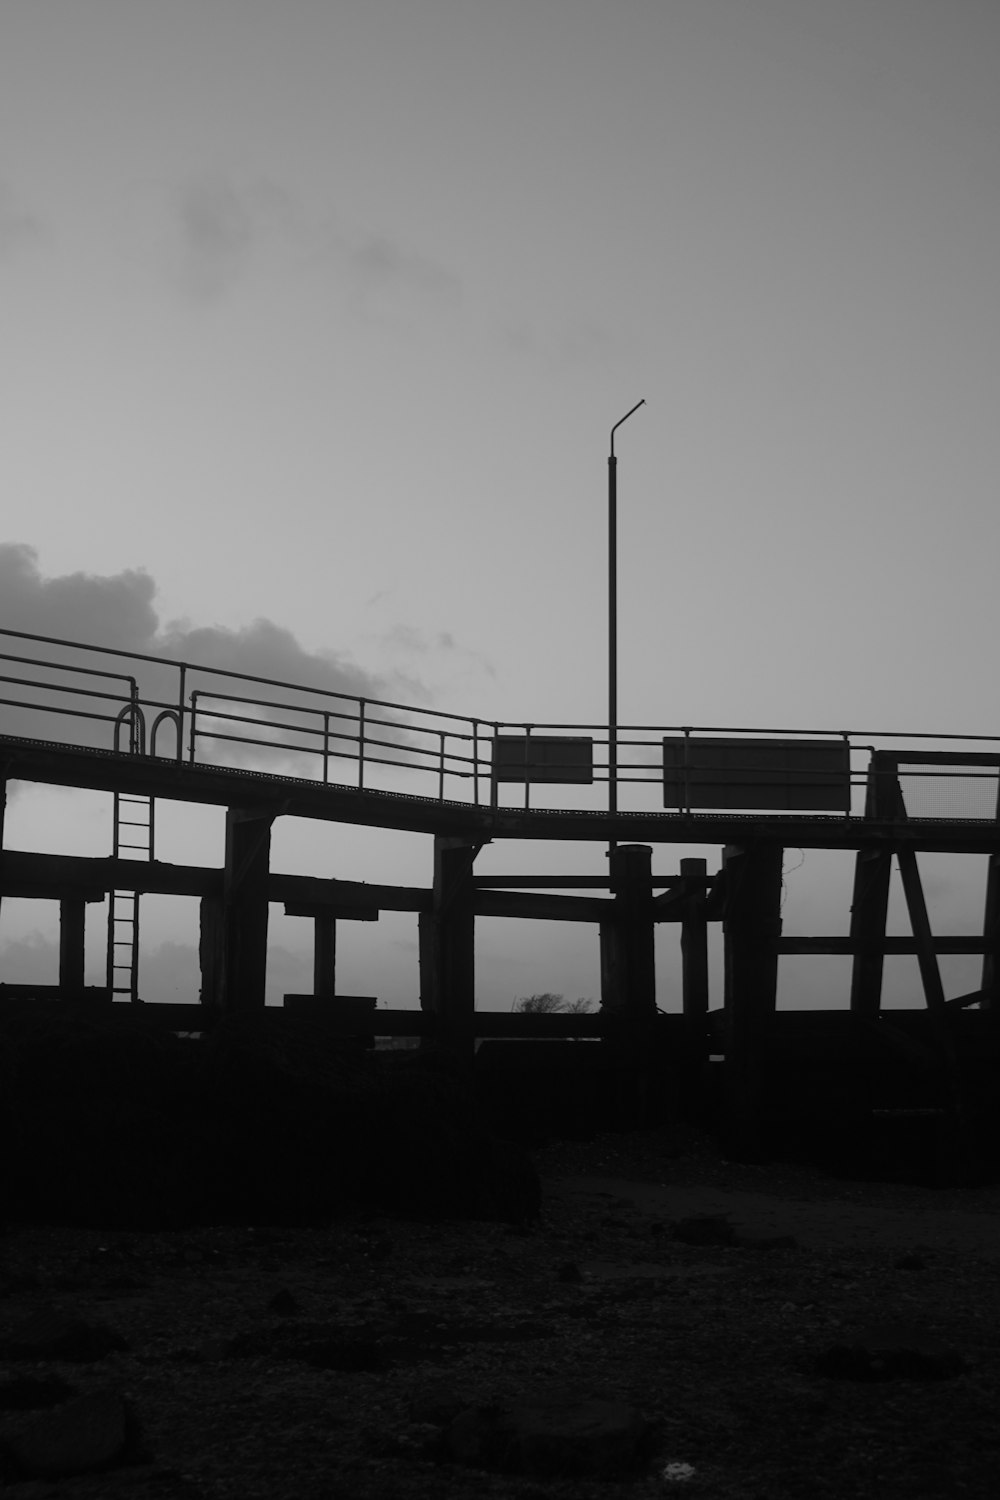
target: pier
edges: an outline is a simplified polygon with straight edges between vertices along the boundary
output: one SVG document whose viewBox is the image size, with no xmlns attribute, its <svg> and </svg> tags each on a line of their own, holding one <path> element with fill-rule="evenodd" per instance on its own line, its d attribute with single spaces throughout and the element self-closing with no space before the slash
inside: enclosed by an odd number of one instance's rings
<svg viewBox="0 0 1000 1500">
<path fill-rule="evenodd" d="M 690 726 L 618 726 L 613 764 L 607 726 L 502 724 L 5 630 L 0 633 L 0 763 L 4 780 L 102 791 L 113 798 L 113 844 L 106 859 L 0 849 L 0 895 L 60 903 L 59 978 L 53 987 L 0 982 L 0 995 L 76 1005 L 142 1004 L 142 896 L 155 893 L 187 896 L 199 902 L 201 986 L 189 1005 L 145 1005 L 173 1030 L 202 1031 L 222 1016 L 264 1012 L 268 915 L 273 904 L 314 924 L 313 989 L 267 1011 L 308 1013 L 347 1035 L 417 1036 L 465 1049 L 481 1038 L 597 1038 L 658 1070 L 647 1088 L 672 1091 L 693 1108 L 709 1074 L 739 1138 L 751 1142 L 763 1122 L 844 1109 L 861 1091 L 868 1113 L 930 1111 L 986 1122 L 1000 1058 L 997 957 L 1000 940 L 1000 737 Z M 602 1003 L 595 1014 L 534 1016 L 480 1011 L 476 1005 L 476 918 L 489 916 L 589 923 L 600 937 Z M 419 833 L 433 842 L 433 884 L 423 888 L 275 873 L 269 859 L 274 822 L 288 816 Z M 335 978 L 338 923 L 377 920 L 382 911 L 415 911 L 419 926 L 419 1009 L 378 1009 L 375 997 L 339 995 Z M 784 849 L 850 850 L 855 868 L 848 936 L 784 934 L 780 912 Z M 918 862 L 924 852 L 983 856 L 982 921 L 962 936 L 933 933 Z M 156 803 L 161 799 L 226 809 L 225 858 L 217 870 L 166 863 L 155 857 Z M 850 956 L 851 986 L 838 1010 L 777 1011 L 779 961 L 789 954 Z M 516 846 L 526 840 L 607 843 L 609 856 L 599 874 L 519 875 Z M 683 962 L 679 1006 L 666 1014 L 656 1008 L 653 934 L 658 923 L 675 924 Z M 911 1009 L 882 1010 L 884 959 L 915 954 L 921 983 Z M 84 942 L 89 907 L 107 903 L 107 974 L 103 986 L 84 984 Z M 938 958 L 956 952 L 980 957 L 980 984 L 960 995 L 946 995 Z M 899 871 L 910 930 L 905 938 L 886 934 L 892 869 Z M 722 993 L 709 993 L 708 930 L 720 923 L 726 960 Z M 488 842 L 511 850 L 510 874 L 480 876 L 475 860 Z M 710 849 L 716 859 L 684 857 L 671 865 L 672 848 Z"/>
</svg>

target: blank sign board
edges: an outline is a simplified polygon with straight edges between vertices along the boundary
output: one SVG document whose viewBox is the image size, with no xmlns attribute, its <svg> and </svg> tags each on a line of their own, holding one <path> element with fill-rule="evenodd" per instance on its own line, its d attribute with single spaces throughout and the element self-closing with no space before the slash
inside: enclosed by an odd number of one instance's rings
<svg viewBox="0 0 1000 1500">
<path fill-rule="evenodd" d="M 589 784 L 593 781 L 593 741 L 588 737 L 526 736 L 498 736 L 493 739 L 492 775 L 495 782 L 533 782 Z"/>
<path fill-rule="evenodd" d="M 664 739 L 664 803 L 665 807 L 738 810 L 849 812 L 850 808 L 850 754 L 847 742 L 830 740 L 738 739 L 672 737 Z"/>
</svg>

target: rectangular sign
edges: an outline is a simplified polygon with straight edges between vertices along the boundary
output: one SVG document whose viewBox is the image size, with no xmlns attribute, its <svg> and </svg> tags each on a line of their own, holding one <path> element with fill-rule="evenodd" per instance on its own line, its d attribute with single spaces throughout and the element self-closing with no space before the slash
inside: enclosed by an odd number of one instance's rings
<svg viewBox="0 0 1000 1500">
<path fill-rule="evenodd" d="M 847 742 L 830 740 L 697 738 L 687 736 L 664 738 L 664 806 L 691 809 L 849 812 L 850 808 L 850 754 Z"/>
<path fill-rule="evenodd" d="M 588 737 L 563 737 L 531 734 L 523 736 L 498 735 L 493 738 L 492 776 L 495 782 L 531 782 L 589 784 L 593 782 L 593 740 Z"/>
</svg>

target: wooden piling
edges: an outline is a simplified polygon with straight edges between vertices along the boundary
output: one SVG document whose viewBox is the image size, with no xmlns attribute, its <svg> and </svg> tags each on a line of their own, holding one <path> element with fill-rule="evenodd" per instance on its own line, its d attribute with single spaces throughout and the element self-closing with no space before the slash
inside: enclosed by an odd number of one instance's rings
<svg viewBox="0 0 1000 1500">
<path fill-rule="evenodd" d="M 60 918 L 59 957 L 59 987 L 65 998 L 77 999 L 82 997 L 85 983 L 85 899 L 80 897 L 63 897 L 59 902 Z"/>
<path fill-rule="evenodd" d="M 723 856 L 725 889 L 724 928 L 725 970 L 725 1005 L 724 1032 L 726 1092 L 730 1140 L 727 1148 L 740 1159 L 758 1159 L 764 1148 L 762 1132 L 765 1097 L 765 1068 L 770 1048 L 776 1004 L 783 848 L 770 842 L 756 841 L 740 846 L 726 846 Z"/>
<path fill-rule="evenodd" d="M 983 993 L 982 1008 L 989 1010 L 1000 1021 L 1000 854 L 993 854 L 989 856 L 983 929 L 984 937 L 984 953 L 981 984 Z"/>
<path fill-rule="evenodd" d="M 254 1014 L 265 1006 L 268 915 L 269 854 L 273 814 L 227 808 L 226 829 L 223 910 L 223 955 L 221 983 L 221 1009 L 230 1014 Z"/>
<path fill-rule="evenodd" d="M 483 844 L 459 837 L 435 836 L 432 909 L 420 919 L 421 1008 L 433 1016 L 435 1036 L 458 1050 L 472 1052 L 475 1016 L 475 892 L 472 867 Z"/>
<path fill-rule="evenodd" d="M 680 861 L 681 876 L 692 877 L 692 888 L 685 894 L 681 926 L 682 981 L 682 1013 L 691 1020 L 700 1020 L 707 1014 L 709 1001 L 708 960 L 708 928 L 704 887 L 703 883 L 707 877 L 707 860 L 700 858 L 685 858 Z"/>
<path fill-rule="evenodd" d="M 887 849 L 860 849 L 856 858 L 850 924 L 850 936 L 853 959 L 849 1010 L 868 1020 L 876 1019 L 880 1010 L 886 943 L 886 928 L 890 887 L 892 855 Z"/>
<path fill-rule="evenodd" d="M 612 1016 L 628 1029 L 646 1027 L 656 1015 L 655 984 L 654 926 L 651 864 L 652 848 L 648 845 L 616 845 L 610 852 L 610 876 L 614 910 L 610 919 L 601 924 L 602 960 L 602 1013 Z"/>
</svg>

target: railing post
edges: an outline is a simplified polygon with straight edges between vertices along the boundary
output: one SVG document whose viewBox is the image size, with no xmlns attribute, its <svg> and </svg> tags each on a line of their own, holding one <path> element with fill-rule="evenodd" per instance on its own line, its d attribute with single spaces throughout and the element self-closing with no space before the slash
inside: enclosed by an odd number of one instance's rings
<svg viewBox="0 0 1000 1500">
<path fill-rule="evenodd" d="M 358 723 L 359 749 L 358 790 L 363 789 L 364 781 L 365 722 L 365 702 L 364 698 L 359 698 L 359 712 Z"/>
<path fill-rule="evenodd" d="M 191 696 L 190 725 L 189 758 L 189 762 L 193 764 L 195 760 L 196 722 L 198 691 L 193 689 Z"/>
<path fill-rule="evenodd" d="M 444 797 L 445 767 L 445 731 L 439 729 L 439 785 L 438 800 L 443 803 Z"/>
<path fill-rule="evenodd" d="M 130 754 L 140 753 L 140 741 L 139 730 L 140 714 L 138 698 L 138 684 L 134 678 L 130 678 Z"/>
<path fill-rule="evenodd" d="M 185 709 L 186 664 L 180 663 L 179 668 L 177 735 L 176 758 L 179 762 L 183 762 L 184 721 Z"/>
<path fill-rule="evenodd" d="M 473 801 L 475 806 L 479 806 L 479 761 L 478 738 L 478 720 L 474 718 L 473 722 Z"/>
<path fill-rule="evenodd" d="M 323 748 L 322 752 L 323 766 L 323 780 L 324 784 L 328 784 L 329 750 L 329 711 L 323 710 Z"/>
<path fill-rule="evenodd" d="M 682 731 L 684 738 L 683 789 L 683 808 L 684 814 L 690 816 L 691 812 L 690 785 L 690 746 L 691 726 L 683 726 Z"/>
</svg>

